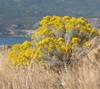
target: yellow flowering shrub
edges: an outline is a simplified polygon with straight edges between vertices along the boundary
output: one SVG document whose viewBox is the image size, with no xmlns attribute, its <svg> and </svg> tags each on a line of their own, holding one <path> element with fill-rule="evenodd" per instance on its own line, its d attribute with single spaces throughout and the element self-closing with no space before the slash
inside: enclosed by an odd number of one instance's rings
<svg viewBox="0 0 100 89">
<path fill-rule="evenodd" d="M 49 66 L 50 61 L 54 61 L 56 63 L 58 61 L 70 60 L 71 55 L 72 53 L 76 48 L 77 47 L 89 46 L 88 42 L 91 38 L 100 34 L 100 32 L 99 32 L 93 28 L 91 26 L 86 19 L 82 17 L 78 18 L 66 16 L 63 17 L 59 16 L 45 16 L 41 22 L 40 20 L 40 26 L 31 37 L 32 38 L 32 42 L 25 41 L 23 44 L 17 44 L 13 45 L 10 54 L 9 52 L 8 61 L 17 66 L 25 65 L 29 65 L 31 63 L 36 63 L 40 65 L 43 65 L 48 64 Z"/>
</svg>

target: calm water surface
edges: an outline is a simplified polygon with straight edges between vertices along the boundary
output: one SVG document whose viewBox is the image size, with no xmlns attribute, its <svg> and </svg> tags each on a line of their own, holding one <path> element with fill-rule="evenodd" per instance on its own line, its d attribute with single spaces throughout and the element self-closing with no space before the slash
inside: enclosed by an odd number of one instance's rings
<svg viewBox="0 0 100 89">
<path fill-rule="evenodd" d="M 11 45 L 17 43 L 22 43 L 26 40 L 31 41 L 31 39 L 29 38 L 23 37 L 19 37 L 9 36 L 5 35 L 7 36 L 0 36 L 0 45 Z"/>
</svg>

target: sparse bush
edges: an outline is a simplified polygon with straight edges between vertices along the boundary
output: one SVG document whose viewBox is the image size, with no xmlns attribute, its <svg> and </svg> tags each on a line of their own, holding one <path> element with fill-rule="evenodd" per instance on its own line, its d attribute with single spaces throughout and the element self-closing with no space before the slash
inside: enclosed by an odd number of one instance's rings
<svg viewBox="0 0 100 89">
<path fill-rule="evenodd" d="M 28 64 L 28 65 L 32 63 L 36 63 L 40 65 L 51 66 L 52 66 L 58 63 L 59 62 L 63 62 L 67 61 L 67 62 L 71 60 L 72 52 L 76 50 L 76 49 L 84 46 L 85 47 L 89 47 L 88 41 L 95 36 L 99 35 L 98 31 L 91 27 L 87 20 L 82 17 L 78 18 L 66 16 L 62 17 L 58 16 L 45 16 L 41 22 L 40 21 L 40 26 L 32 36 L 32 42 L 25 42 L 22 44 L 15 44 L 12 48 L 11 53 L 10 51 L 8 60 L 11 61 L 9 62 L 17 66 L 25 65 Z"/>
</svg>

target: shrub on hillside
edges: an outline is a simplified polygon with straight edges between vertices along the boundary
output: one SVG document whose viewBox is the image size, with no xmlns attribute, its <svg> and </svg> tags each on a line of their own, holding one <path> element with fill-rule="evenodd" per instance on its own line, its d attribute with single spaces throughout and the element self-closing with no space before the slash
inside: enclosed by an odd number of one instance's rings
<svg viewBox="0 0 100 89">
<path fill-rule="evenodd" d="M 45 16 L 41 22 L 40 21 L 40 26 L 33 34 L 31 38 L 32 38 L 32 42 L 25 42 L 22 44 L 16 44 L 12 46 L 12 49 L 10 53 L 9 54 L 8 61 L 16 66 L 29 65 L 32 63 L 36 63 L 40 65 L 42 65 L 49 66 L 54 65 L 59 62 L 70 61 L 71 59 L 72 52 L 78 48 L 83 47 L 89 47 L 88 41 L 95 36 L 99 35 L 98 31 L 91 27 L 87 20 L 82 17 L 78 18 L 66 16 L 62 17 L 58 16 Z"/>
</svg>

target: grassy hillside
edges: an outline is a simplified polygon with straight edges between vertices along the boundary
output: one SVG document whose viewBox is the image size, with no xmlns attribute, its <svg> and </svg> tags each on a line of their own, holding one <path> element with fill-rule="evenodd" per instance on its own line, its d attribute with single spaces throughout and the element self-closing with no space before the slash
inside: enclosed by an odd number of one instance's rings
<svg viewBox="0 0 100 89">
<path fill-rule="evenodd" d="M 56 16 L 47 16 L 43 18 L 43 20 L 39 23 L 41 24 L 39 28 L 34 32 L 32 36 L 31 35 L 32 40 L 31 42 L 27 41 L 26 41 L 21 44 L 15 44 L 11 46 L 4 46 L 0 47 L 0 89 L 99 89 L 100 87 L 100 32 L 91 27 L 90 23 L 88 23 L 86 19 L 82 17 L 78 18 L 66 16 L 62 17 Z"/>
<path fill-rule="evenodd" d="M 79 62 L 78 62 L 75 64 L 72 63 L 72 65 L 67 67 L 68 68 L 62 68 L 60 72 L 58 73 L 55 71 L 51 70 L 47 70 L 40 68 L 36 66 L 32 69 L 26 70 L 17 70 L 13 68 L 9 65 L 6 64 L 4 60 L 0 60 L 0 89 L 99 89 L 100 87 L 100 54 L 100 40 L 96 39 L 95 39 L 91 41 L 94 43 L 95 43 L 94 45 L 95 49 L 94 47 L 88 54 L 83 57 L 80 58 Z M 95 42 L 99 41 L 97 45 Z M 5 51 L 5 55 L 7 53 L 6 49 Z M 4 58 L 6 57 L 1 57 Z"/>
</svg>

